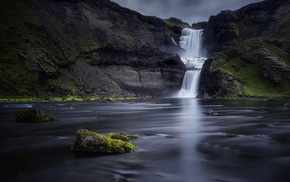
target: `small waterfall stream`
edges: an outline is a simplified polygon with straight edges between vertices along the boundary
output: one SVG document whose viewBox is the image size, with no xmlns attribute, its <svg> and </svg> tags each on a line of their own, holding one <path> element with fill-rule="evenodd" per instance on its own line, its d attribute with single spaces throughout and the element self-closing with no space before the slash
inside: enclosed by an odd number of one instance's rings
<svg viewBox="0 0 290 182">
<path fill-rule="evenodd" d="M 186 66 L 188 70 L 186 72 L 183 79 L 182 87 L 178 94 L 178 97 L 183 98 L 193 98 L 197 97 L 198 93 L 198 89 L 200 76 L 202 67 L 206 58 L 205 58 L 201 56 L 202 36 L 203 30 L 196 30 L 188 28 L 186 28 L 182 30 L 182 34 L 180 38 L 180 45 L 185 51 L 184 53 L 180 55 L 183 62 Z"/>
</svg>

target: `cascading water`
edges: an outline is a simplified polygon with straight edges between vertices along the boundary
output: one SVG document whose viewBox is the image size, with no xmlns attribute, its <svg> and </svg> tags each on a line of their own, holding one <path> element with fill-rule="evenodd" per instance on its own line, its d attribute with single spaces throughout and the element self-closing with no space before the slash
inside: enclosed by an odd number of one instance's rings
<svg viewBox="0 0 290 182">
<path fill-rule="evenodd" d="M 197 30 L 186 28 L 182 30 L 182 34 L 180 38 L 180 45 L 185 51 L 184 53 L 180 55 L 183 62 L 186 66 L 188 70 L 186 72 L 183 79 L 182 87 L 178 94 L 178 97 L 187 98 L 195 98 L 198 94 L 198 89 L 200 76 L 202 67 L 206 58 L 202 57 L 201 56 L 201 48 L 202 36 L 203 30 Z"/>
</svg>

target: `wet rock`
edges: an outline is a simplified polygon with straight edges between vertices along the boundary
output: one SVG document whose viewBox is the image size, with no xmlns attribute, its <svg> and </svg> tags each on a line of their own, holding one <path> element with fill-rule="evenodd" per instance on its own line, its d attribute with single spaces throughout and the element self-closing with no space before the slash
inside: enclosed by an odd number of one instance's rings
<svg viewBox="0 0 290 182">
<path fill-rule="evenodd" d="M 238 134 L 230 133 L 224 133 L 224 136 L 229 137 L 238 137 L 239 135 Z"/>
<path fill-rule="evenodd" d="M 211 116 L 215 116 L 219 114 L 217 113 L 216 112 L 212 110 L 208 110 L 208 111 L 203 113 L 203 114 Z"/>
<path fill-rule="evenodd" d="M 283 104 L 282 108 L 285 110 L 288 110 L 290 105 L 289 103 L 284 103 L 286 104 Z"/>
<path fill-rule="evenodd" d="M 72 151 L 77 152 L 95 153 L 104 154 L 119 154 L 123 153 L 132 152 L 134 151 L 135 147 L 132 143 L 128 142 L 130 137 L 127 136 L 123 133 L 117 133 L 113 134 L 112 132 L 109 136 L 102 135 L 95 132 L 90 131 L 86 129 L 79 129 L 76 133 L 76 140 L 73 146 L 72 147 Z"/>
<path fill-rule="evenodd" d="M 268 125 L 264 123 L 260 123 L 256 126 L 261 127 L 267 127 Z"/>
<path fill-rule="evenodd" d="M 16 121 L 19 122 L 26 122 L 37 123 L 53 121 L 57 120 L 55 118 L 55 117 L 39 109 L 35 108 L 27 108 L 29 109 L 24 109 L 16 114 Z"/>
</svg>

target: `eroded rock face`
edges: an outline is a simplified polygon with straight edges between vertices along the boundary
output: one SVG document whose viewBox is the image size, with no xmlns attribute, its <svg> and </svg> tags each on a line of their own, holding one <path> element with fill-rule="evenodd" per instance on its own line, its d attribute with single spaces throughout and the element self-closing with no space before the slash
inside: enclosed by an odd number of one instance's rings
<svg viewBox="0 0 290 182">
<path fill-rule="evenodd" d="M 16 114 L 16 121 L 19 122 L 35 123 L 39 123 L 46 122 L 54 121 L 56 120 L 55 117 L 43 111 L 36 108 L 27 108 L 29 109 L 24 109 Z"/>
<path fill-rule="evenodd" d="M 289 14 L 288 8 L 289 10 L 289 1 L 285 0 L 269 0 L 261 2 L 248 5 L 238 10 L 234 11 L 223 11 L 215 16 L 211 16 L 204 31 L 204 42 L 203 44 L 207 50 L 210 56 L 217 52 L 221 51 L 222 48 L 228 41 L 235 40 L 242 38 L 263 37 L 272 37 L 277 35 L 281 33 L 285 27 L 288 31 L 288 29 L 284 24 L 288 22 L 287 18 Z"/>
<path fill-rule="evenodd" d="M 275 41 L 267 39 L 253 38 L 252 39 L 235 41 L 227 44 L 222 50 L 221 52 L 211 59 L 207 60 L 202 72 L 201 81 L 202 81 L 201 88 L 202 95 L 208 95 L 215 98 L 249 97 L 288 97 L 290 94 L 289 87 L 290 89 L 290 69 L 289 60 L 281 55 L 285 54 L 283 48 L 277 49 Z"/>
<path fill-rule="evenodd" d="M 202 71 L 201 82 L 201 93 L 204 97 L 225 98 L 248 97 L 290 97 L 290 79 L 289 75 L 290 67 L 289 56 L 290 58 L 290 25 L 289 16 L 290 2 L 286 0 L 268 0 L 262 2 L 249 5 L 242 8 L 236 11 L 224 11 L 217 15 L 211 17 L 205 29 L 204 38 L 211 59 L 207 60 Z"/>
<path fill-rule="evenodd" d="M 45 95 L 62 96 L 70 95 L 110 97 L 127 97 L 149 95 L 157 96 L 168 90 L 180 88 L 183 75 L 186 69 L 177 55 L 168 53 L 177 47 L 171 40 L 171 36 L 178 36 L 173 26 L 169 26 L 161 19 L 154 17 L 144 16 L 138 13 L 122 7 L 108 0 L 39 0 L 35 1 L 1 2 L 1 22 L 7 26 L 0 30 L 0 48 L 1 52 L 0 77 L 0 96 L 18 95 L 47 96 Z"/>
<path fill-rule="evenodd" d="M 118 154 L 122 153 L 133 152 L 135 148 L 133 144 L 128 141 L 129 137 L 119 134 L 111 134 L 108 136 L 103 135 L 90 131 L 86 129 L 79 129 L 76 133 L 76 140 L 73 146 L 72 145 L 72 150 L 75 152 L 98 153 L 96 154 Z"/>
</svg>

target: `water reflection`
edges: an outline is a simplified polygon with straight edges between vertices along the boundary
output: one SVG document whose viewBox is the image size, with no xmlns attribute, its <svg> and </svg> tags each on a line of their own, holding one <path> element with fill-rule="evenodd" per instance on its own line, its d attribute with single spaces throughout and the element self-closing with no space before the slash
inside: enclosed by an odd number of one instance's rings
<svg viewBox="0 0 290 182">
<path fill-rule="evenodd" d="M 218 181 L 247 182 L 264 181 L 262 182 L 290 181 L 289 169 L 290 165 L 290 112 L 281 106 L 285 103 L 279 102 L 253 101 L 235 101 L 191 99 L 155 99 L 130 102 L 110 102 L 54 103 L 0 104 L 0 130 L 1 134 L 0 147 L 0 181 L 80 181 L 87 182 L 91 181 L 110 182 L 146 182 L 150 181 L 167 182 L 214 182 Z M 70 148 L 74 141 L 76 131 L 80 128 L 86 128 L 104 134 L 115 131 L 121 131 L 142 136 L 132 142 L 137 146 L 136 152 L 122 155 L 97 156 L 87 155 L 77 155 L 71 152 Z M 58 120 L 56 122 L 39 124 L 15 123 L 15 113 L 22 108 L 26 108 L 32 106 L 46 111 L 56 116 Z M 202 114 L 212 109 L 219 114 L 212 116 Z"/>
<path fill-rule="evenodd" d="M 181 158 L 181 166 L 183 181 L 189 181 L 187 182 L 196 181 L 204 181 L 203 177 L 204 175 L 201 168 L 202 156 L 198 153 L 196 149 L 200 139 L 201 135 L 201 116 L 202 112 L 201 112 L 198 99 L 182 99 L 181 102 L 182 103 L 180 115 L 179 115 L 181 131 L 181 147 L 182 151 Z"/>
</svg>

